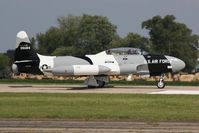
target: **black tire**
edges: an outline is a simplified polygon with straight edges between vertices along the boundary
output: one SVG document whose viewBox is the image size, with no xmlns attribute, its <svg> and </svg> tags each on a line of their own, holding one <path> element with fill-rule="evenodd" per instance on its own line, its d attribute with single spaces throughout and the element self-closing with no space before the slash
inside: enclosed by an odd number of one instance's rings
<svg viewBox="0 0 199 133">
<path fill-rule="evenodd" d="M 97 83 L 101 89 L 102 88 L 105 86 L 105 82 L 100 80 L 97 80 Z"/>
<path fill-rule="evenodd" d="M 159 81 L 158 83 L 157 81 L 157 86 L 159 89 L 163 89 L 165 86 L 165 82 L 163 81 Z"/>
</svg>

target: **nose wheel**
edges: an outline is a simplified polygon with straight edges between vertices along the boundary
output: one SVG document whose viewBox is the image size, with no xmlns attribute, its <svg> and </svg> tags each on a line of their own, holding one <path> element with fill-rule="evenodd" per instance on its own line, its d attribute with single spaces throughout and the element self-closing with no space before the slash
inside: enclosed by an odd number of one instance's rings
<svg viewBox="0 0 199 133">
<path fill-rule="evenodd" d="M 161 89 L 165 87 L 164 76 L 164 74 L 161 74 L 160 79 L 157 83 L 157 87 Z"/>
</svg>

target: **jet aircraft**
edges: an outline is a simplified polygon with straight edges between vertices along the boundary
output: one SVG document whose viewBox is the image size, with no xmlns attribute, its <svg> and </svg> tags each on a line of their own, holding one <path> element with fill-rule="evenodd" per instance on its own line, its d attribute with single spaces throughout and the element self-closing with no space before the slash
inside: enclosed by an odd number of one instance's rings
<svg viewBox="0 0 199 133">
<path fill-rule="evenodd" d="M 181 60 L 175 57 L 163 55 L 158 55 L 150 54 L 146 52 L 139 49 L 126 47 L 110 49 L 99 53 L 94 55 L 76 56 L 47 56 L 41 55 L 35 52 L 31 45 L 30 41 L 26 32 L 24 31 L 19 31 L 16 37 L 16 46 L 14 58 L 14 62 L 12 66 L 12 69 L 15 74 L 24 73 L 37 74 L 41 74 L 50 73 L 56 76 L 88 76 L 88 78 L 85 82 L 88 87 L 103 87 L 108 84 L 110 75 L 124 75 L 135 74 L 149 76 L 160 76 L 160 80 L 156 83 L 158 88 L 165 88 L 164 75 L 166 73 L 175 73 L 181 71 L 185 67 L 185 63 Z"/>
</svg>

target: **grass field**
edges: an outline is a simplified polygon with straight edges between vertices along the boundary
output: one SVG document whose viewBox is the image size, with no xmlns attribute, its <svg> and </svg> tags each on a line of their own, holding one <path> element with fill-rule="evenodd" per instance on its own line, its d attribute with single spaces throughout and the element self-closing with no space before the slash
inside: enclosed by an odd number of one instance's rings
<svg viewBox="0 0 199 133">
<path fill-rule="evenodd" d="M 161 121 L 199 121 L 199 96 L 195 95 L 153 95 L 131 94 L 56 94 L 34 93 L 35 94 L 27 93 L 0 93 L 0 118 L 33 118 L 37 119 L 44 118 L 50 118 L 73 119 L 93 120 L 98 119 L 106 119 L 111 120 L 128 119 L 138 121 L 158 122 Z"/>
<path fill-rule="evenodd" d="M 1 79 L 0 82 L 2 84 L 83 84 L 84 82 L 85 81 L 79 80 L 42 80 L 26 79 Z M 130 81 L 126 81 L 123 80 L 119 81 L 110 81 L 110 84 L 113 85 L 149 85 L 153 86 L 156 85 L 156 81 L 148 81 L 142 80 Z M 173 81 L 169 81 L 171 82 L 166 82 L 165 81 L 166 85 L 171 86 L 199 86 L 199 81 L 191 82 L 187 82 Z"/>
</svg>

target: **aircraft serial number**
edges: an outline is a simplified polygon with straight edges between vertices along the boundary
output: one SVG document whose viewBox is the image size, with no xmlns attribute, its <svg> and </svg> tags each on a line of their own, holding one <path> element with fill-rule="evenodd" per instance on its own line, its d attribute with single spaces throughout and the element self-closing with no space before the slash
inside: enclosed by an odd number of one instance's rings
<svg viewBox="0 0 199 133">
<path fill-rule="evenodd" d="M 30 50 L 32 48 L 28 47 L 20 47 L 20 50 Z"/>
<path fill-rule="evenodd" d="M 105 63 L 114 63 L 114 61 L 105 61 Z"/>
</svg>

